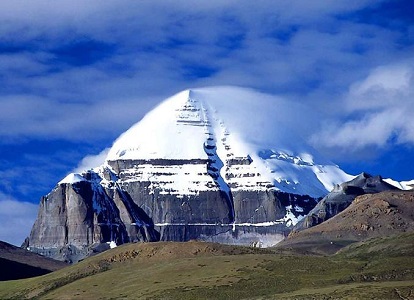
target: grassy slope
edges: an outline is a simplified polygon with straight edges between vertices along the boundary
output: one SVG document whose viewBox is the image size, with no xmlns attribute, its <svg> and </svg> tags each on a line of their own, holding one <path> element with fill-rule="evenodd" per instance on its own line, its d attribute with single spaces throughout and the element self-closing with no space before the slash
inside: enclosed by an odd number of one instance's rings
<svg viewBox="0 0 414 300">
<path fill-rule="evenodd" d="M 14 298 L 18 299 L 37 296 L 42 299 L 108 299 L 112 298 L 173 299 L 287 299 L 330 298 L 399 299 L 400 297 L 409 299 L 414 297 L 414 233 L 388 238 L 377 239 L 350 246 L 333 256 L 315 256 L 280 254 L 245 248 L 194 242 L 186 243 L 161 243 L 125 245 L 86 260 L 70 267 L 39 277 L 29 279 L 5 282 L 0 282 L 0 298 Z"/>
</svg>

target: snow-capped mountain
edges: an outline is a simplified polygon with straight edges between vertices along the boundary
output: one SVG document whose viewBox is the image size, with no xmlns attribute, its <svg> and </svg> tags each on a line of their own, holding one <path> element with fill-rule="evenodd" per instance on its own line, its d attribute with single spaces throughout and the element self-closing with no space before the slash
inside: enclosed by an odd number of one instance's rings
<svg viewBox="0 0 414 300">
<path fill-rule="evenodd" d="M 82 173 L 72 173 L 59 182 L 55 189 L 42 199 L 38 217 L 26 246 L 33 250 L 53 256 L 64 251 L 66 258 L 82 257 L 94 244 L 143 240 L 183 240 L 197 239 L 237 244 L 273 245 L 282 240 L 291 228 L 316 205 L 317 199 L 326 195 L 337 184 L 353 178 L 337 166 L 321 156 L 301 138 L 291 125 L 302 120 L 294 105 L 283 99 L 245 89 L 230 87 L 217 87 L 183 91 L 164 101 L 116 140 L 102 165 Z"/>
<path fill-rule="evenodd" d="M 323 158 L 284 122 L 289 103 L 280 99 L 238 88 L 223 87 L 188 90 L 182 92 L 166 100 L 116 140 L 107 157 L 107 163 L 111 165 L 120 160 L 136 160 L 140 162 L 135 168 L 124 170 L 125 177 L 129 172 L 134 175 L 130 180 L 161 182 L 156 187 L 175 194 L 192 194 L 198 191 L 212 189 L 211 180 L 215 179 L 215 188 L 238 190 L 263 190 L 272 186 L 281 191 L 315 197 L 322 197 L 333 188 L 334 184 L 348 180 L 352 178 L 332 163 Z M 164 165 L 152 163 L 156 160 L 182 161 L 182 163 L 169 167 L 167 173 Z M 207 171 L 204 164 L 207 160 L 211 161 Z M 200 163 L 194 163 L 197 159 Z"/>
</svg>

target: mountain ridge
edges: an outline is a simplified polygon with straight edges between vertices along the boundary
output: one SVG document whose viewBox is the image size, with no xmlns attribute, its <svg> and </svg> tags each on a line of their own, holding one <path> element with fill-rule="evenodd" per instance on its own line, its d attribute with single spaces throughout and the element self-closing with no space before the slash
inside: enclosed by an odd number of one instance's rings
<svg viewBox="0 0 414 300">
<path fill-rule="evenodd" d="M 333 217 L 351 205 L 355 198 L 358 196 L 366 194 L 373 194 L 390 190 L 398 190 L 400 189 L 384 180 L 379 175 L 373 176 L 367 173 L 363 172 L 349 181 L 336 185 L 333 190 L 320 201 L 318 203 L 307 215 L 298 222 L 292 230 L 292 232 L 298 231 L 315 226 Z"/>
</svg>

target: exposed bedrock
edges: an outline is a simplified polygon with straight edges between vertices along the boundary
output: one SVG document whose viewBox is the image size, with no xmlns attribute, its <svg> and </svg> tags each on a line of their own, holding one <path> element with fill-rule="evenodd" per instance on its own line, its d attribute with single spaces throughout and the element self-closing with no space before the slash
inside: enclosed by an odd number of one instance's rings
<svg viewBox="0 0 414 300">
<path fill-rule="evenodd" d="M 103 247 L 99 245 L 112 241 L 118 244 L 133 241 L 155 241 L 159 239 L 159 235 L 154 230 L 149 217 L 129 198 L 125 196 L 123 192 L 117 189 L 105 189 L 100 185 L 87 181 L 82 181 L 71 184 L 67 183 L 59 184 L 46 196 L 42 197 L 39 208 L 38 216 L 32 228 L 29 238 L 25 241 L 24 246 L 35 252 L 61 260 L 75 261 L 88 255 L 93 252 L 95 247 Z"/>
<path fill-rule="evenodd" d="M 152 191 L 148 189 L 150 182 L 140 182 L 136 181 L 122 186 L 122 188 L 125 192 L 134 202 L 138 206 L 151 218 L 153 223 L 181 223 L 185 222 L 190 223 L 229 223 L 229 213 L 226 198 L 222 191 L 201 191 L 196 195 L 176 195 L 166 194 L 165 191 L 156 189 Z"/>
</svg>

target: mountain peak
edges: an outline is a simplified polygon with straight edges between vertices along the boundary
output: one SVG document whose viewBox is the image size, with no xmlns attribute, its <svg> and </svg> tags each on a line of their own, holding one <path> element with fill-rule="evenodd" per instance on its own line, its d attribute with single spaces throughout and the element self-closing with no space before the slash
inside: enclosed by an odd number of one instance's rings
<svg viewBox="0 0 414 300">
<path fill-rule="evenodd" d="M 334 184 L 346 181 L 352 178 L 335 165 L 324 158 L 305 142 L 302 137 L 288 125 L 293 123 L 289 116 L 298 118 L 286 100 L 242 88 L 228 87 L 212 87 L 206 88 L 185 90 L 165 100 L 116 140 L 107 157 L 107 162 L 122 160 L 152 161 L 157 160 L 204 161 L 214 157 L 221 165 L 216 174 L 222 176 L 227 185 L 235 187 L 248 186 L 254 189 L 273 186 L 282 191 L 311 195 L 317 197 L 323 196 L 333 188 Z M 194 177 L 180 175 L 179 182 L 191 182 L 197 174 L 189 174 Z M 236 170 L 230 166 L 236 161 L 249 162 Z"/>
</svg>

